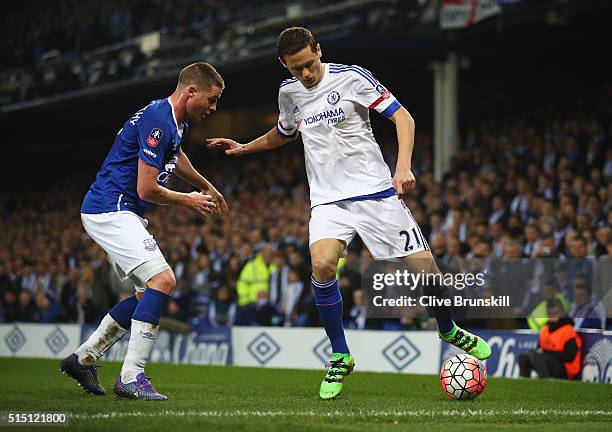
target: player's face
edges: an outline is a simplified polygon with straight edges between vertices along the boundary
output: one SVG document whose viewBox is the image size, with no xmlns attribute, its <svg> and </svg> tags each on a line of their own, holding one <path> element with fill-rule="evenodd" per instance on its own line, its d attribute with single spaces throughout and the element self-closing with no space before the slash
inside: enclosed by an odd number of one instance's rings
<svg viewBox="0 0 612 432">
<path fill-rule="evenodd" d="M 313 87 L 319 83 L 323 76 L 323 69 L 321 61 L 321 49 L 318 43 L 315 52 L 308 46 L 295 54 L 284 56 L 281 62 L 289 71 L 296 78 L 307 88 Z"/>
<path fill-rule="evenodd" d="M 189 96 L 186 103 L 186 110 L 187 118 L 191 121 L 200 122 L 208 115 L 216 111 L 217 107 L 217 104 L 223 90 L 224 89 L 214 86 L 206 90 L 195 87 L 188 88 Z"/>
</svg>

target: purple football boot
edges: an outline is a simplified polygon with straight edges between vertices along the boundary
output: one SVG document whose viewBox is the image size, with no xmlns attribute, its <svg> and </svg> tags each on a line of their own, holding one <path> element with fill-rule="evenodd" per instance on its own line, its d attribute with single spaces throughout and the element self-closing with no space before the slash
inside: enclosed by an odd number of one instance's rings
<svg viewBox="0 0 612 432">
<path fill-rule="evenodd" d="M 74 353 L 63 359 L 60 365 L 60 370 L 63 374 L 67 375 L 76 380 L 79 385 L 88 393 L 100 396 L 106 395 L 106 390 L 99 384 L 97 373 L 97 365 L 89 366 L 81 365 L 78 361 L 78 356 Z"/>
<path fill-rule="evenodd" d="M 137 381 L 125 384 L 121 381 L 121 376 L 118 377 L 114 386 L 114 393 L 119 398 L 125 398 L 141 400 L 145 400 L 164 401 L 169 399 L 165 396 L 158 393 L 151 384 L 148 377 L 146 377 L 144 373 L 139 373 L 136 380 Z"/>
</svg>

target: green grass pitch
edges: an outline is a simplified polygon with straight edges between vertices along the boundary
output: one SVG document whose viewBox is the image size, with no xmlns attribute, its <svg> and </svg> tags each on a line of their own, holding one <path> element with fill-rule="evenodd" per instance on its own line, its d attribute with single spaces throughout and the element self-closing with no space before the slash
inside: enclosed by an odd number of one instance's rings
<svg viewBox="0 0 612 432">
<path fill-rule="evenodd" d="M 356 372 L 348 378 L 342 395 L 337 400 L 323 401 L 318 399 L 318 386 L 324 371 L 314 371 L 160 364 L 149 365 L 147 371 L 157 389 L 171 398 L 169 402 L 148 402 L 117 400 L 112 394 L 112 385 L 120 369 L 120 363 L 104 362 L 99 370 L 102 383 L 110 393 L 104 397 L 87 396 L 71 379 L 59 373 L 59 360 L 0 359 L 0 411 L 63 411 L 71 414 L 69 427 L 51 428 L 57 430 L 163 431 L 184 432 L 194 430 L 219 431 L 373 431 L 377 432 L 406 430 L 417 431 L 546 431 L 550 430 L 585 431 L 612 430 L 612 386 L 603 384 L 572 383 L 556 381 L 516 380 L 490 377 L 486 391 L 476 401 L 453 401 L 444 396 L 437 377 L 399 374 Z"/>
</svg>

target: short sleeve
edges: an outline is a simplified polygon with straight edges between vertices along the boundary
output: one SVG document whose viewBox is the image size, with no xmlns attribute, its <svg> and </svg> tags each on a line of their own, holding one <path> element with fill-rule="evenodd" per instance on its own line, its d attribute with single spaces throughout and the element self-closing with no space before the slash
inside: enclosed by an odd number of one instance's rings
<svg viewBox="0 0 612 432">
<path fill-rule="evenodd" d="M 165 153 L 171 138 L 167 125 L 161 121 L 148 121 L 138 125 L 138 131 L 139 151 L 138 155 L 145 163 L 162 171 L 164 168 Z"/>
<path fill-rule="evenodd" d="M 294 106 L 289 95 L 282 91 L 282 86 L 279 92 L 279 118 L 276 126 L 278 133 L 282 136 L 292 138 L 296 137 L 298 131 L 298 127 L 296 123 L 296 119 L 294 111 Z"/>
<path fill-rule="evenodd" d="M 388 118 L 394 114 L 401 106 L 401 105 L 389 90 L 384 86 L 366 69 L 356 66 L 352 66 L 353 76 L 354 80 L 353 87 L 355 93 L 355 97 L 358 103 L 370 109 L 374 109 L 384 116 Z"/>
</svg>

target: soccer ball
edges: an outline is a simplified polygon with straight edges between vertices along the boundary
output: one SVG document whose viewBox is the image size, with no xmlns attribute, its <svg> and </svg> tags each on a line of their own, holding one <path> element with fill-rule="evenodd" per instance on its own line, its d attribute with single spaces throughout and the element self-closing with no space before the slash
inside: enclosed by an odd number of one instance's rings
<svg viewBox="0 0 612 432">
<path fill-rule="evenodd" d="M 473 399 L 480 395 L 486 387 L 487 383 L 486 365 L 472 356 L 464 354 L 460 354 L 449 358 L 443 365 L 440 374 L 441 385 L 444 392 L 449 398 L 460 400 Z"/>
</svg>

